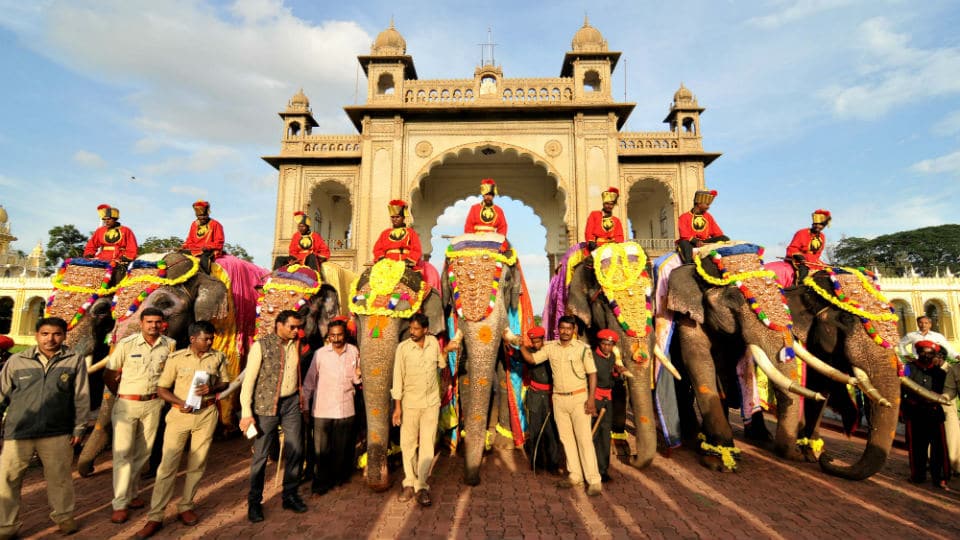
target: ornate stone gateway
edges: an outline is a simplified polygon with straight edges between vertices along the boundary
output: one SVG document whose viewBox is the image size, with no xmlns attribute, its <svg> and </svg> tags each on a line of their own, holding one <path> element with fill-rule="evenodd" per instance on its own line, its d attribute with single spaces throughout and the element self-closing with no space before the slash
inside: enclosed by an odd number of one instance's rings
<svg viewBox="0 0 960 540">
<path fill-rule="evenodd" d="M 359 135 L 312 134 L 316 124 L 307 97 L 300 90 L 280 114 L 284 128 L 279 154 L 263 158 L 280 172 L 273 257 L 285 255 L 294 227 L 290 216 L 299 209 L 308 213 L 332 250 L 332 260 L 354 271 L 370 261 L 372 246 L 379 232 L 388 226 L 387 202 L 398 198 L 410 201 L 414 227 L 421 238 L 425 255 L 430 254 L 431 230 L 447 206 L 476 192 L 481 178 L 496 178 L 500 193 L 523 202 L 532 208 L 547 229 L 546 249 L 552 265 L 572 243 L 580 240 L 589 212 L 601 207 L 600 192 L 613 185 L 623 194 L 615 212 L 631 229 L 625 232 L 653 256 L 673 248 L 678 215 L 687 210 L 695 190 L 704 187 L 704 168 L 721 154 L 703 151 L 700 124 L 701 108 L 690 90 L 680 85 L 665 120 L 670 131 L 635 133 L 620 132 L 635 104 L 614 101 L 610 79 L 621 53 L 610 51 L 601 33 L 585 20 L 564 57 L 558 78 L 506 78 L 501 67 L 489 64 L 476 68 L 471 79 L 419 80 L 404 38 L 392 25 L 378 35 L 369 55 L 357 57 L 368 79 L 367 104 L 344 107 Z"/>
</svg>

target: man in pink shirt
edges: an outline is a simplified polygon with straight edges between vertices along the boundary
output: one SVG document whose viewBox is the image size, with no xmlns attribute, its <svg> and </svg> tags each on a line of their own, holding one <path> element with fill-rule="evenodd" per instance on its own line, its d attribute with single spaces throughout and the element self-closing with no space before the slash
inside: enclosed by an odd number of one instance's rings
<svg viewBox="0 0 960 540">
<path fill-rule="evenodd" d="M 322 495 L 334 487 L 348 482 L 353 471 L 355 407 L 354 403 L 355 385 L 360 384 L 359 352 L 356 347 L 345 342 L 346 322 L 342 320 L 332 320 L 328 327 L 327 344 L 314 353 L 313 360 L 304 379 L 302 388 L 304 412 L 311 412 L 314 422 L 314 443 L 316 456 L 312 487 L 313 495 Z"/>
</svg>

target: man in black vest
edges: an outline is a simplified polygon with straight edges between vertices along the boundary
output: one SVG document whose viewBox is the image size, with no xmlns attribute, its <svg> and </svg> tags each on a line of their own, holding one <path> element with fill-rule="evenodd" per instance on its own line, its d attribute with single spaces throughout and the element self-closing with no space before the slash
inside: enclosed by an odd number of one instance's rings
<svg viewBox="0 0 960 540">
<path fill-rule="evenodd" d="M 299 333 L 304 321 L 294 310 L 283 310 L 276 319 L 275 334 L 266 335 L 252 345 L 250 350 L 240 395 L 241 415 L 239 427 L 245 434 L 252 425 L 256 427 L 248 501 L 248 520 L 255 523 L 263 520 L 262 497 L 266 465 L 270 447 L 278 438 L 278 427 L 282 426 L 284 434 L 283 457 L 284 465 L 282 507 L 297 513 L 305 513 L 307 508 L 297 492 L 302 462 L 302 423 L 300 398 Z"/>
</svg>

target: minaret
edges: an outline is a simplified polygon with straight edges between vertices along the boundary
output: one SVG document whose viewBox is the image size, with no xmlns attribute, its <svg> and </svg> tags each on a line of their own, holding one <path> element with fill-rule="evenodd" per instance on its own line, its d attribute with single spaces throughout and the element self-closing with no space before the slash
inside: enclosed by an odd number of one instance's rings
<svg viewBox="0 0 960 540">
<path fill-rule="evenodd" d="M 701 137 L 700 130 L 700 115 L 705 109 L 699 105 L 693 93 L 681 83 L 680 88 L 675 92 L 670 111 L 664 121 L 670 125 L 670 130 L 675 132 L 679 131 L 680 137 Z"/>
<path fill-rule="evenodd" d="M 621 53 L 608 50 L 608 46 L 600 31 L 590 25 L 586 15 L 583 26 L 576 32 L 571 43 L 571 51 L 566 53 L 561 71 L 561 77 L 573 77 L 575 84 L 575 100 L 592 99 L 607 101 L 612 100 L 612 93 L 611 76 Z"/>
<path fill-rule="evenodd" d="M 312 128 L 319 126 L 312 115 L 309 101 L 302 88 L 288 101 L 288 105 L 285 111 L 278 113 L 283 120 L 284 126 L 283 140 L 296 138 L 311 134 Z"/>
<path fill-rule="evenodd" d="M 371 47 L 371 54 L 358 56 L 358 60 L 368 78 L 368 86 L 367 103 L 404 103 L 404 80 L 416 80 L 417 76 L 412 57 L 406 54 L 406 42 L 402 35 L 397 31 L 392 18 L 389 27 L 380 33 Z"/>
</svg>

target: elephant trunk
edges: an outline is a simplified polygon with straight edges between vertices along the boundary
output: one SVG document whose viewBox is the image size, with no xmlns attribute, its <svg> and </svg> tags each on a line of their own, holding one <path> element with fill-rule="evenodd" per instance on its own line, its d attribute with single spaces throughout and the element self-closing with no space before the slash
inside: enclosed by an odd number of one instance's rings
<svg viewBox="0 0 960 540">
<path fill-rule="evenodd" d="M 893 403 L 894 407 L 885 406 L 878 400 L 870 400 L 870 430 L 865 450 L 858 461 L 848 466 L 835 464 L 825 451 L 819 460 L 822 470 L 831 475 L 851 480 L 863 480 L 878 472 L 884 465 L 891 448 L 898 419 L 899 399 L 899 382 L 894 369 L 890 368 L 881 373 L 874 372 L 872 379 L 879 392 Z"/>
<path fill-rule="evenodd" d="M 626 379 L 628 385 L 636 430 L 636 455 L 630 459 L 630 465 L 638 469 L 643 469 L 651 464 L 655 456 L 657 445 L 656 425 L 653 407 L 653 395 L 651 387 L 652 375 L 652 360 L 642 357 L 640 363 L 630 359 L 624 364 L 632 376 Z M 644 340 L 636 344 L 641 347 L 647 346 Z M 637 341 L 635 337 L 624 341 Z"/>
<path fill-rule="evenodd" d="M 465 461 L 464 480 L 467 485 L 475 486 L 480 484 L 480 467 L 485 445 L 489 407 L 495 376 L 495 368 L 500 342 L 500 332 L 490 332 L 490 327 L 497 328 L 497 312 L 485 320 L 475 323 L 463 322 L 464 333 L 466 337 L 468 366 L 466 375 L 461 379 L 461 395 L 463 399 L 462 407 L 464 418 L 463 425 L 466 432 L 464 439 L 465 447 Z M 481 332 L 485 339 L 480 339 Z"/>
<path fill-rule="evenodd" d="M 399 337 L 400 319 L 387 319 L 387 323 L 380 327 L 379 338 L 366 338 L 360 340 L 360 357 L 364 391 L 364 397 L 367 425 L 367 461 L 365 475 L 368 487 L 375 491 L 384 491 L 390 487 L 390 479 L 387 468 L 387 457 L 392 409 L 391 391 L 395 353 Z M 367 334 L 369 322 L 361 316 L 361 327 L 359 331 Z"/>
</svg>

